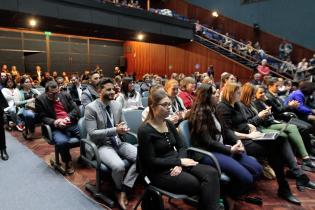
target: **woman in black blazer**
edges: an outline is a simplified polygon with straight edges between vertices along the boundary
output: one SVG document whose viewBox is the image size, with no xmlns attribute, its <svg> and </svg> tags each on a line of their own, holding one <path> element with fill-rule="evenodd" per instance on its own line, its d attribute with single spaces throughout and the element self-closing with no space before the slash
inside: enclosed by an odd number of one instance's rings
<svg viewBox="0 0 315 210">
<path fill-rule="evenodd" d="M 4 122 L 4 110 L 7 106 L 8 108 L 8 104 L 2 93 L 2 91 L 0 91 L 0 149 L 1 159 L 4 160 L 8 160 L 9 157 L 6 150 L 6 141 L 5 137 Z"/>
<path fill-rule="evenodd" d="M 229 145 L 234 145 L 239 140 L 241 140 L 248 155 L 250 155 L 259 158 L 263 157 L 268 159 L 269 163 L 275 172 L 279 188 L 278 189 L 278 196 L 294 204 L 301 205 L 301 202 L 292 194 L 289 186 L 284 174 L 284 167 L 285 159 L 282 151 L 287 151 L 286 148 L 290 146 L 288 141 L 257 141 L 251 140 L 261 136 L 261 132 L 257 131 L 255 126 L 249 124 L 242 111 L 238 103 L 240 99 L 240 86 L 235 83 L 228 83 L 224 89 L 222 96 L 222 101 L 217 105 L 216 113 L 223 126 L 224 132 L 226 139 L 230 141 Z M 313 184 L 305 174 L 302 174 L 297 182 L 297 185 L 310 185 L 311 188 Z"/>
</svg>

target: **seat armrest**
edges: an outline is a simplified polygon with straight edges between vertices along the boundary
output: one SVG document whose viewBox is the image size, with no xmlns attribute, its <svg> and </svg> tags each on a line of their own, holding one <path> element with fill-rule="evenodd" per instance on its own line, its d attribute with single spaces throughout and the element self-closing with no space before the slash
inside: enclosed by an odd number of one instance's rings
<svg viewBox="0 0 315 210">
<path fill-rule="evenodd" d="M 213 162 L 214 164 L 214 166 L 217 170 L 220 178 L 221 176 L 221 169 L 219 164 L 216 158 L 211 152 L 203 150 L 198 148 L 193 147 L 189 147 L 188 146 L 187 151 L 197 152 L 195 153 L 200 153 L 200 154 L 208 156 Z"/>
<path fill-rule="evenodd" d="M 97 169 L 100 169 L 101 165 L 101 162 L 99 153 L 97 148 L 95 144 L 92 142 L 84 138 L 82 138 L 81 141 L 82 142 L 85 144 L 89 145 L 92 149 L 97 165 L 96 166 Z M 85 156 L 83 154 L 82 158 L 86 161 L 90 163 L 91 163 L 91 160 Z"/>
<path fill-rule="evenodd" d="M 51 127 L 47 124 L 42 123 L 41 128 L 42 134 L 46 142 L 52 145 L 54 144 L 53 138 L 52 135 L 52 131 Z"/>
</svg>

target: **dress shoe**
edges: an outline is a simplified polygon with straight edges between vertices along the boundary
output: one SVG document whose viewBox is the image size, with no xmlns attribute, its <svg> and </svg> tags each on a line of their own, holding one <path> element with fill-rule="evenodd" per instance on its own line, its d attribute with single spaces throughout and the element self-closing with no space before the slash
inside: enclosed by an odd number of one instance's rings
<svg viewBox="0 0 315 210">
<path fill-rule="evenodd" d="M 302 162 L 302 164 L 301 168 L 306 171 L 315 172 L 315 165 L 311 160 L 309 157 L 308 159 L 304 159 Z"/>
<path fill-rule="evenodd" d="M 298 190 L 300 191 L 304 191 L 306 189 L 315 189 L 315 183 L 311 181 L 310 181 L 309 177 L 305 174 L 303 174 L 299 176 L 296 179 L 296 185 Z"/>
<path fill-rule="evenodd" d="M 286 193 L 280 192 L 278 192 L 278 196 L 286 200 L 291 203 L 295 204 L 296 205 L 301 205 L 301 201 L 297 198 L 290 192 L 284 192 Z"/>
<path fill-rule="evenodd" d="M 127 203 L 128 203 L 127 197 L 125 192 L 119 192 L 118 194 L 117 192 L 117 197 L 118 203 L 122 210 L 123 208 L 123 210 L 127 209 L 126 204 Z"/>
<path fill-rule="evenodd" d="M 1 150 L 1 159 L 5 161 L 9 159 L 9 155 L 7 153 L 5 149 L 3 150 Z"/>
</svg>

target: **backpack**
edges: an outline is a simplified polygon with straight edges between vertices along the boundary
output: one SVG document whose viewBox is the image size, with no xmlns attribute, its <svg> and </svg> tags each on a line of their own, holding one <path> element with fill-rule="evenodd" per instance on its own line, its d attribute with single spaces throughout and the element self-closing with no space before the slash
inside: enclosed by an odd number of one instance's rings
<svg viewBox="0 0 315 210">
<path fill-rule="evenodd" d="M 141 204 L 141 209 L 144 210 L 164 210 L 164 206 L 162 197 L 160 193 L 154 190 L 149 189 L 148 188 L 143 196 Z"/>
</svg>

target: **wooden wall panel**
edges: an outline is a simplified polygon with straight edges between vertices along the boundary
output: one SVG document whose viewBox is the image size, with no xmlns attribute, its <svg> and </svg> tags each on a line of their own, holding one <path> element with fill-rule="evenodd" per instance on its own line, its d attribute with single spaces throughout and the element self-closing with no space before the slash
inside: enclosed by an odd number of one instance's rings
<svg viewBox="0 0 315 210">
<path fill-rule="evenodd" d="M 225 71 L 230 72 L 239 77 L 241 81 L 248 80 L 251 78 L 252 71 L 245 67 L 229 59 L 194 42 L 185 43 L 178 46 L 173 46 L 153 44 L 133 41 L 124 42 L 124 50 L 127 61 L 127 72 L 129 73 L 136 72 L 137 78 L 140 79 L 145 73 L 149 73 L 161 75 L 161 76 L 166 75 L 170 76 L 172 72 L 180 73 L 184 73 L 185 75 L 189 75 L 196 71 L 202 72 L 206 72 L 208 66 L 213 65 L 215 69 L 215 78 L 218 82 L 221 73 Z"/>
<path fill-rule="evenodd" d="M 259 33 L 255 32 L 252 26 L 244 24 L 229 18 L 221 15 L 217 18 L 213 18 L 211 14 L 212 11 L 189 4 L 182 0 L 169 0 L 164 6 L 165 8 L 169 8 L 173 10 L 182 15 L 186 16 L 191 19 L 200 20 L 201 23 L 208 25 L 210 28 L 215 27 L 219 32 L 224 33 L 228 32 L 232 35 L 234 35 L 237 40 L 243 39 L 244 40 L 259 41 L 263 49 L 268 53 L 275 56 L 278 56 L 278 48 L 282 40 L 282 38 L 271 34 L 266 32 L 260 31 Z M 315 52 L 297 44 L 292 43 L 294 48 L 292 55 L 292 59 L 294 63 L 298 62 L 303 58 L 310 58 Z"/>
</svg>

